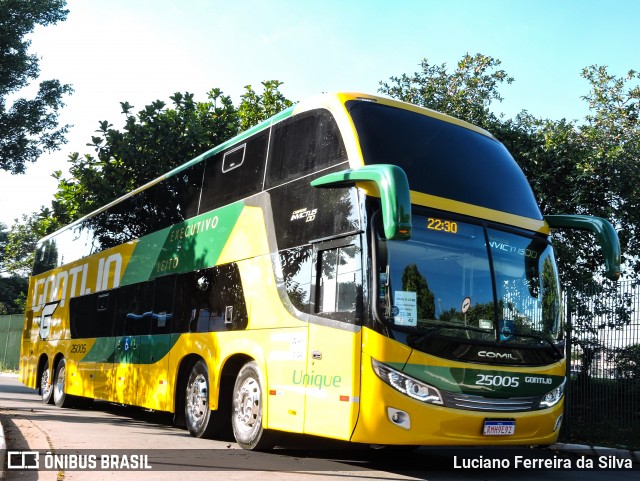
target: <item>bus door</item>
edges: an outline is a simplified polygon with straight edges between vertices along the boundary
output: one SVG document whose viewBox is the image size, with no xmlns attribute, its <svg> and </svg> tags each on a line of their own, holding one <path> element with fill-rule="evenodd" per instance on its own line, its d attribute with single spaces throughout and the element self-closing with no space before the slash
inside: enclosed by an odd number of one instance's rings
<svg viewBox="0 0 640 481">
<path fill-rule="evenodd" d="M 359 411 L 360 381 L 362 290 L 362 261 L 359 235 L 314 244 L 315 277 L 312 292 L 313 297 L 309 328 L 306 372 L 294 378 L 294 382 L 305 386 L 306 402 L 304 433 L 340 439 L 349 439 L 354 428 Z"/>
<path fill-rule="evenodd" d="M 119 288 L 115 327 L 116 326 L 115 350 L 113 370 L 113 402 L 133 405 L 138 404 L 138 384 L 141 377 L 140 360 L 142 342 L 141 338 L 150 334 L 153 303 L 153 282 L 147 282 Z"/>
<path fill-rule="evenodd" d="M 91 398 L 111 400 L 112 392 L 112 374 L 114 347 L 113 328 L 116 300 L 111 291 L 105 291 L 72 298 L 70 302 L 71 328 L 71 339 L 77 339 L 79 352 L 86 353 L 79 361 L 77 368 L 83 387 L 82 395 Z"/>
<path fill-rule="evenodd" d="M 162 277 L 155 280 L 153 308 L 148 318 L 150 325 L 150 334 L 140 334 L 137 355 L 137 404 L 150 409 L 161 410 L 168 410 L 167 401 L 167 392 L 169 384 L 169 353 L 171 346 L 171 325 L 173 317 L 174 295 L 176 276 Z"/>
</svg>

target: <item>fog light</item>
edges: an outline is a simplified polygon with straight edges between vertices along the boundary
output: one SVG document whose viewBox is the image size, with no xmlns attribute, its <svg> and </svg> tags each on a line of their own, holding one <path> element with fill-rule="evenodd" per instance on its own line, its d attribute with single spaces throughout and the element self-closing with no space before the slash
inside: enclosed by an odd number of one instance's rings
<svg viewBox="0 0 640 481">
<path fill-rule="evenodd" d="M 396 409 L 391 407 L 387 407 L 387 412 L 389 420 L 394 424 L 405 429 L 409 430 L 411 426 L 410 423 L 410 418 L 409 414 L 401 410 Z"/>
</svg>

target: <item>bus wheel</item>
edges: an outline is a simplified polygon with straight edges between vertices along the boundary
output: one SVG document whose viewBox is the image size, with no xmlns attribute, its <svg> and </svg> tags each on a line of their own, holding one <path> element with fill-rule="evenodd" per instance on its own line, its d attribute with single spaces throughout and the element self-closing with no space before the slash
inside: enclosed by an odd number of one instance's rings
<svg viewBox="0 0 640 481">
<path fill-rule="evenodd" d="M 263 409 L 263 392 L 260 373 L 256 362 L 249 362 L 242 367 L 236 379 L 233 394 L 231 422 L 235 439 L 242 448 L 250 450 L 267 450 L 273 448 L 276 442 L 276 432 L 264 429 L 262 425 Z"/>
<path fill-rule="evenodd" d="M 66 362 L 64 358 L 59 361 L 56 369 L 54 385 L 53 386 L 53 396 L 54 404 L 58 407 L 67 408 L 73 406 L 73 396 L 68 395 L 65 391 L 66 371 Z"/>
<path fill-rule="evenodd" d="M 195 437 L 210 437 L 213 429 L 213 421 L 211 411 L 209 408 L 209 384 L 207 366 L 203 360 L 199 360 L 192 368 L 187 382 L 185 396 L 185 419 L 187 427 L 191 435 Z"/>
<path fill-rule="evenodd" d="M 50 367 L 48 359 L 45 362 L 41 376 L 40 383 L 40 392 L 43 403 L 48 404 L 53 403 L 53 396 L 52 398 L 53 390 L 53 385 L 51 381 Z"/>
</svg>

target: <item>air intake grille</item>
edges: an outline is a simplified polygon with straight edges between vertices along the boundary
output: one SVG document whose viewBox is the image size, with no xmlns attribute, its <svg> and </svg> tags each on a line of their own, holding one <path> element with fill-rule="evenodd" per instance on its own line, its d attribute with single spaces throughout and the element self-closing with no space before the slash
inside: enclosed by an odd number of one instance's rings
<svg viewBox="0 0 640 481">
<path fill-rule="evenodd" d="M 448 407 L 467 410 L 494 412 L 517 412 L 538 410 L 541 399 L 539 396 L 533 397 L 509 398 L 504 399 L 483 397 L 482 396 L 448 392 L 441 392 L 444 398 L 444 404 Z"/>
</svg>

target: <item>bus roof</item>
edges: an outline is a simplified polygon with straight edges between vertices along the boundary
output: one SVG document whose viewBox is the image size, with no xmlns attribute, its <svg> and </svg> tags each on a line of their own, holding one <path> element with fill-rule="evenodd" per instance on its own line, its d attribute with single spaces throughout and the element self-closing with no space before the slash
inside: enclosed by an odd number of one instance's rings
<svg viewBox="0 0 640 481">
<path fill-rule="evenodd" d="M 356 92 L 335 92 L 316 95 L 299 102 L 264 121 L 239 134 L 192 159 L 112 201 L 41 239 L 40 242 L 44 242 L 58 233 L 102 212 L 123 201 L 182 171 L 255 134 L 289 117 L 297 115 L 307 111 L 319 108 L 326 108 L 334 114 L 341 111 L 347 112 L 345 106 L 348 101 L 364 101 L 377 103 L 415 112 L 466 128 L 493 139 L 496 139 L 487 131 L 470 123 L 428 108 L 421 107 L 413 104 L 384 97 Z"/>
</svg>

